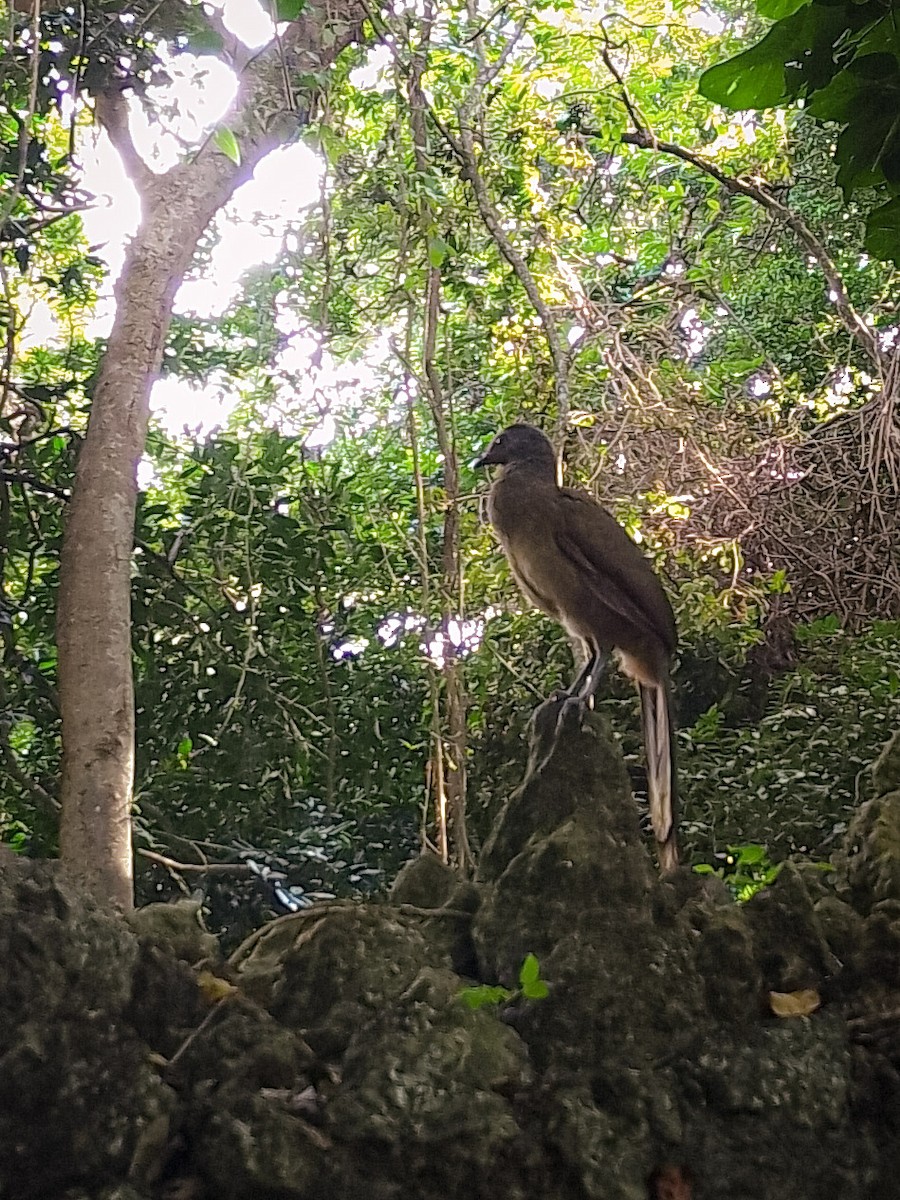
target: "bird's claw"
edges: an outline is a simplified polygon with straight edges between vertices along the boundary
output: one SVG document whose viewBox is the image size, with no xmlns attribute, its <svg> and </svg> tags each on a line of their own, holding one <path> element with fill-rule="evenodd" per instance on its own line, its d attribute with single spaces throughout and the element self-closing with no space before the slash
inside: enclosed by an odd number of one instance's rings
<svg viewBox="0 0 900 1200">
<path fill-rule="evenodd" d="M 573 714 L 577 714 L 579 720 L 588 707 L 588 703 L 583 697 L 567 695 L 560 706 L 557 722 L 557 730 L 569 721 L 573 719 Z"/>
</svg>

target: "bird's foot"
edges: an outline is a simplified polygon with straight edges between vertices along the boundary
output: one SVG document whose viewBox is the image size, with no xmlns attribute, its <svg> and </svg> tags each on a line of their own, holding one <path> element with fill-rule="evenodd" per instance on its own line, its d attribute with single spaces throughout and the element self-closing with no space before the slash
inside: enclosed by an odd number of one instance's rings
<svg viewBox="0 0 900 1200">
<path fill-rule="evenodd" d="M 589 701 L 578 695 L 570 696 L 563 700 L 559 708 L 557 722 L 557 731 L 566 724 L 579 721 L 589 706 Z"/>
</svg>

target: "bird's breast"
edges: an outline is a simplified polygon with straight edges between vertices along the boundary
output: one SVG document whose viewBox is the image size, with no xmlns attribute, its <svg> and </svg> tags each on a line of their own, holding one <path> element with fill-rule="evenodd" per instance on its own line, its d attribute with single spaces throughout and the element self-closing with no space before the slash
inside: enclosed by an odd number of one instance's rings
<svg viewBox="0 0 900 1200">
<path fill-rule="evenodd" d="M 559 586 L 558 571 L 558 553 L 555 549 L 549 519 L 555 497 L 541 495 L 542 488 L 532 480 L 507 478 L 496 483 L 490 495 L 488 510 L 489 518 L 498 536 L 517 582 L 526 596 L 535 606 L 556 619 L 562 619 L 554 596 Z"/>
</svg>

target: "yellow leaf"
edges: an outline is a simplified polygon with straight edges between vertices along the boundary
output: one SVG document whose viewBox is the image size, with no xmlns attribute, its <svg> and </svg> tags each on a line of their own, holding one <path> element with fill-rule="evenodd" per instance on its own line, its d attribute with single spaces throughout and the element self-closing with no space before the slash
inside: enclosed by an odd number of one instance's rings
<svg viewBox="0 0 900 1200">
<path fill-rule="evenodd" d="M 815 989 L 803 989 L 792 992 L 784 993 L 773 991 L 769 993 L 770 1006 L 773 1013 L 782 1018 L 807 1016 L 819 1009 L 821 1002 L 821 997 Z"/>
<path fill-rule="evenodd" d="M 198 973 L 197 982 L 201 992 L 210 1005 L 218 1003 L 238 991 L 237 987 L 209 971 L 205 970 Z"/>
</svg>

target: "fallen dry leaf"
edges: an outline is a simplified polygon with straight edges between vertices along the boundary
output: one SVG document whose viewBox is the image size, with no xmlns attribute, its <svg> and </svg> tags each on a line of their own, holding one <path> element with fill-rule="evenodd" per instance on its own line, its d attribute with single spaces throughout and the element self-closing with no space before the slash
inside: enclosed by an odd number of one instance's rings
<svg viewBox="0 0 900 1200">
<path fill-rule="evenodd" d="M 770 1006 L 773 1013 L 782 1018 L 807 1016 L 816 1011 L 821 1005 L 821 997 L 816 989 L 803 989 L 786 993 L 773 991 L 769 993 Z"/>
<path fill-rule="evenodd" d="M 197 974 L 197 982 L 201 992 L 209 1004 L 213 1005 L 218 1003 L 239 990 L 234 985 L 205 969 Z"/>
</svg>

